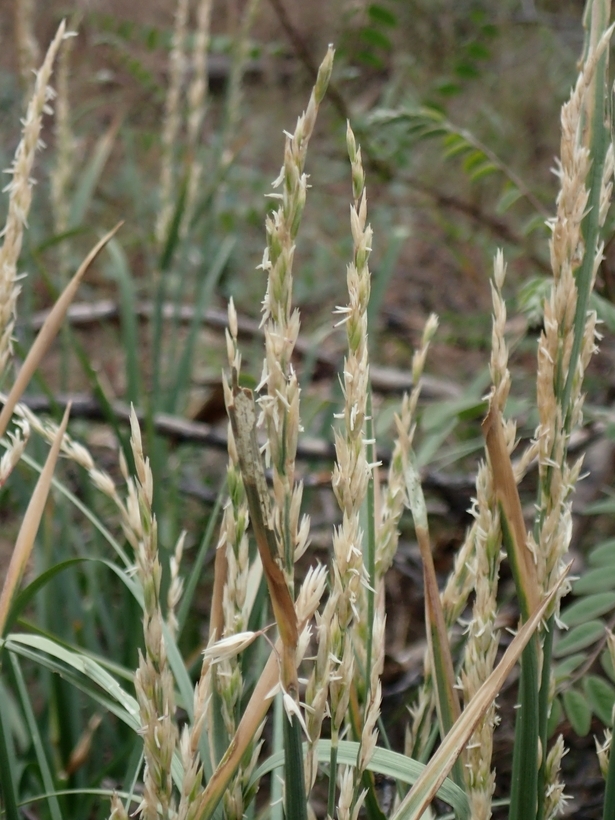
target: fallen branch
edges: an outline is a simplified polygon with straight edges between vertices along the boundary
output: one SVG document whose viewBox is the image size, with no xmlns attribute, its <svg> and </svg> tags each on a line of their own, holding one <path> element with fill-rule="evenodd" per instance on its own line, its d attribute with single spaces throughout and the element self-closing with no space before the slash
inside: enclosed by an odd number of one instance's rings
<svg viewBox="0 0 615 820">
<path fill-rule="evenodd" d="M 86 327 L 97 322 L 118 321 L 120 316 L 119 305 L 114 300 L 105 299 L 90 303 L 75 303 L 70 307 L 65 320 L 74 327 Z M 375 392 L 387 394 L 409 392 L 412 388 L 411 373 L 391 368 L 371 365 L 370 370 L 372 388 Z M 460 388 L 449 381 L 424 375 L 422 379 L 422 397 L 434 400 L 458 398 L 461 394 Z M 189 305 L 178 306 L 168 303 L 163 306 L 163 318 L 167 320 L 178 320 L 182 323 L 189 323 L 194 320 L 195 308 Z M 327 375 L 333 375 L 339 371 L 342 356 L 319 349 L 313 359 Z M 258 321 L 245 316 L 238 318 L 238 331 L 240 337 L 260 338 L 264 335 Z M 228 320 L 226 311 L 209 309 L 202 314 L 202 323 L 210 327 L 223 330 L 227 328 Z M 315 343 L 305 338 L 299 338 L 295 346 L 295 353 L 302 358 L 314 353 Z M 136 315 L 143 320 L 150 320 L 155 309 L 153 302 L 139 302 L 136 307 Z M 46 318 L 49 311 L 38 311 L 27 322 L 27 326 L 34 330 L 39 330 Z"/>
</svg>

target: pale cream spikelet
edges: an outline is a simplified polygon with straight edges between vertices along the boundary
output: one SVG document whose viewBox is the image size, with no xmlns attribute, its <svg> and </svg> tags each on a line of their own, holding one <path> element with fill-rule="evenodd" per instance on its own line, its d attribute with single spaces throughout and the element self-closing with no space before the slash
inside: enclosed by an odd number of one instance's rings
<svg viewBox="0 0 615 820">
<path fill-rule="evenodd" d="M 207 55 L 209 46 L 212 0 L 200 0 L 197 9 L 197 21 L 192 54 L 192 78 L 187 91 L 187 138 L 189 173 L 183 229 L 185 234 L 189 228 L 202 176 L 202 163 L 198 157 L 198 149 L 200 133 L 207 109 L 207 91 L 208 87 L 207 68 Z"/>
<path fill-rule="evenodd" d="M 93 457 L 84 445 L 74 440 L 69 434 L 65 433 L 62 440 L 61 449 L 62 455 L 86 470 L 93 485 L 113 502 L 120 511 L 124 511 L 124 505 L 118 494 L 115 483 L 108 473 L 96 467 Z M 43 421 L 24 404 L 16 404 L 15 414 L 26 423 L 28 427 L 50 443 L 57 437 L 59 426 L 49 419 Z"/>
<path fill-rule="evenodd" d="M 306 793 L 309 794 L 318 773 L 318 763 L 316 755 L 316 745 L 320 737 L 323 720 L 329 712 L 328 702 L 329 694 L 329 682 L 334 670 L 334 665 L 331 649 L 331 640 L 333 629 L 333 621 L 337 604 L 337 594 L 332 591 L 321 615 L 316 612 L 316 619 L 317 649 L 315 662 L 306 687 L 305 695 L 307 732 L 309 739 L 306 757 L 304 766 L 306 786 Z"/>
<path fill-rule="evenodd" d="M 497 604 L 498 572 L 500 561 L 501 540 L 499 523 L 490 470 L 486 464 L 481 464 L 477 477 L 477 497 L 471 513 L 475 516 L 475 548 L 472 566 L 475 588 L 475 598 L 471 619 L 467 627 L 468 639 L 465 647 L 461 681 L 464 703 L 469 702 L 492 671 L 498 648 L 498 633 L 495 627 Z M 493 730 L 496 723 L 495 701 L 478 724 L 466 748 L 466 773 L 472 816 L 479 820 L 487 820 L 491 815 L 491 801 L 495 780 L 491 765 Z"/>
<path fill-rule="evenodd" d="M 231 424 L 228 424 L 228 443 L 229 461 L 227 467 L 227 486 L 229 497 L 225 504 L 217 549 L 225 551 L 226 570 L 222 595 L 222 635 L 214 636 L 230 644 L 242 640 L 241 636 L 247 628 L 250 611 L 247 593 L 250 570 L 248 530 L 249 512 Z M 212 666 L 205 673 L 211 687 L 217 692 L 224 724 L 229 737 L 233 736 L 237 727 L 237 705 L 243 694 L 244 683 L 239 659 L 235 653 L 227 654 L 217 659 L 215 670 Z M 243 783 L 249 778 L 251 770 L 240 766 L 225 791 L 224 806 L 228 816 L 242 816 L 245 809 L 243 802 Z M 228 306 L 228 328 L 226 332 L 227 357 L 230 369 L 238 376 L 241 368 L 241 357 L 237 343 L 238 325 L 235 307 L 232 298 Z M 225 377 L 224 382 L 227 404 L 231 397 L 230 388 Z M 219 640 L 207 650 L 215 653 L 221 644 Z M 213 708 L 218 708 L 212 700 L 208 706 L 210 720 Z"/>
<path fill-rule="evenodd" d="M 544 590 L 549 589 L 561 570 L 571 531 L 569 498 L 573 476 L 566 462 L 567 440 L 572 427 L 580 421 L 583 401 L 581 390 L 584 372 L 595 346 L 595 319 L 589 314 L 580 356 L 571 383 L 570 410 L 561 406 L 557 390 L 556 368 L 567 379 L 574 336 L 574 318 L 577 296 L 574 272 L 587 252 L 592 254 L 594 276 L 602 254 L 601 246 L 594 249 L 584 249 L 581 227 L 588 200 L 586 181 L 590 165 L 589 151 L 584 142 L 583 120 L 597 60 L 607 44 L 612 29 L 604 34 L 595 49 L 591 50 L 569 100 L 562 108 L 561 160 L 558 173 L 561 188 L 557 198 L 557 213 L 551 224 L 552 234 L 550 245 L 554 282 L 550 298 L 545 302 L 544 329 L 539 342 L 538 359 L 537 400 L 540 421 L 536 433 L 539 449 L 539 471 L 541 479 L 539 510 L 541 529 L 538 541 L 538 575 Z M 607 155 L 602 181 L 601 203 L 610 183 L 613 165 L 612 156 Z"/>
<path fill-rule="evenodd" d="M 29 94 L 32 88 L 33 74 L 40 62 L 40 49 L 34 32 L 35 0 L 15 0 L 15 32 L 20 74 L 24 86 Z"/>
<path fill-rule="evenodd" d="M 560 776 L 561 760 L 567 751 L 564 745 L 563 735 L 559 735 L 555 743 L 547 754 L 545 781 L 548 785 L 546 789 L 545 798 L 544 816 L 545 820 L 551 820 L 565 813 L 566 803 L 571 798 L 564 793 L 565 785 L 562 781 Z"/>
<path fill-rule="evenodd" d="M 209 685 L 210 677 L 202 672 L 195 687 L 193 699 L 193 718 L 191 724 L 184 727 L 179 744 L 179 749 L 184 773 L 182 782 L 180 798 L 177 813 L 177 820 L 194 820 L 194 812 L 203 789 L 202 783 L 203 779 L 199 745 L 202 733 L 207 716 L 210 693 Z"/>
<path fill-rule="evenodd" d="M 235 152 L 229 143 L 234 140 L 240 123 L 244 86 L 243 79 L 250 53 L 251 33 L 260 4 L 260 0 L 249 0 L 243 5 L 240 22 L 233 35 L 234 45 L 227 94 L 225 132 L 225 145 L 221 155 L 221 169 L 228 167 L 234 159 Z"/>
<path fill-rule="evenodd" d="M 165 102 L 161 141 L 162 145 L 159 204 L 158 215 L 155 228 L 155 234 L 158 247 L 162 248 L 166 239 L 173 214 L 173 187 L 176 180 L 176 166 L 175 147 L 181 128 L 182 117 L 181 110 L 181 92 L 186 65 L 185 46 L 189 4 L 189 0 L 177 0 L 173 35 L 169 61 L 169 78 Z"/>
<path fill-rule="evenodd" d="M 341 767 L 339 777 L 339 787 L 340 791 L 337 810 L 337 820 L 357 820 L 367 793 L 366 790 L 362 791 L 355 801 L 354 778 L 354 773 L 352 767 Z"/>
<path fill-rule="evenodd" d="M 294 133 L 286 136 L 283 168 L 273 187 L 282 186 L 282 193 L 272 195 L 280 201 L 278 208 L 266 218 L 267 244 L 261 267 L 267 274 L 267 287 L 263 305 L 262 323 L 265 336 L 265 358 L 260 388 L 266 387 L 266 391 L 259 399 L 260 412 L 259 425 L 264 425 L 267 437 L 265 452 L 273 474 L 273 526 L 277 539 L 279 553 L 288 583 L 292 586 L 293 568 L 296 556 L 304 550 L 307 543 L 308 519 L 300 520 L 302 482 L 295 483 L 295 461 L 300 425 L 299 408 L 300 388 L 291 360 L 300 325 L 299 314 L 292 306 L 292 267 L 296 237 L 305 201 L 307 182 L 304 167 L 308 143 L 315 123 L 316 114 L 331 73 L 333 50 L 329 50 L 321 66 L 306 111 L 299 117 Z M 288 526 L 287 509 L 291 514 L 292 526 Z"/>
<path fill-rule="evenodd" d="M 332 486 L 343 515 L 341 526 L 334 531 L 333 544 L 335 561 L 334 576 L 339 598 L 337 614 L 342 632 L 348 628 L 352 620 L 359 621 L 363 585 L 367 580 L 362 553 L 363 533 L 359 524 L 359 512 L 366 493 L 371 468 L 368 464 L 365 429 L 365 421 L 369 383 L 369 372 L 367 338 L 367 311 L 370 289 L 369 255 L 371 251 L 371 229 L 367 224 L 367 200 L 365 188 L 358 189 L 354 187 L 357 180 L 362 183 L 364 179 L 360 165 L 360 150 L 356 146 L 353 133 L 348 124 L 347 131 L 348 152 L 353 168 L 353 194 L 355 201 L 350 210 L 355 259 L 347 266 L 348 305 L 336 309 L 346 329 L 348 349 L 344 364 L 343 376 L 344 410 L 340 417 L 345 421 L 341 429 L 335 431 L 336 462 L 333 469 Z"/>
<path fill-rule="evenodd" d="M 367 769 L 377 744 L 378 732 L 376 725 L 380 715 L 381 701 L 382 697 L 381 678 L 384 666 L 384 640 L 385 618 L 383 613 L 377 611 L 374 616 L 372 646 L 372 665 L 370 671 L 370 683 L 368 700 L 366 706 L 364 723 L 361 738 L 361 745 L 357 762 L 357 776 Z"/>
<path fill-rule="evenodd" d="M 138 421 L 133 407 L 131 415 L 131 443 L 137 478 L 127 477 L 127 497 L 124 512 L 123 529 L 135 552 L 138 577 L 143 590 L 144 610 L 143 616 L 145 647 L 145 654 L 140 654 L 139 666 L 135 675 L 135 689 L 140 710 L 146 765 L 144 775 L 144 793 L 139 809 L 145 820 L 157 820 L 159 805 L 165 814 L 172 809 L 173 784 L 171 774 L 171 764 L 177 741 L 177 731 L 174 719 L 175 710 L 173 677 L 169 668 L 163 633 L 163 621 L 160 603 L 161 568 L 157 548 L 157 525 L 151 509 L 153 484 L 149 462 L 144 456 Z"/>
<path fill-rule="evenodd" d="M 179 574 L 186 536 L 187 532 L 183 530 L 178 539 L 172 556 L 170 560 L 170 582 L 167 597 L 167 623 L 172 634 L 175 635 L 177 631 L 178 625 L 176 614 L 176 608 L 180 601 L 184 585 L 183 580 Z"/>
<path fill-rule="evenodd" d="M 608 771 L 612 744 L 612 731 L 608 729 L 605 729 L 604 734 L 604 739 L 602 743 L 595 737 L 596 749 L 602 776 L 606 779 L 608 775 Z"/>
<path fill-rule="evenodd" d="M 29 103 L 24 121 L 22 138 L 18 146 L 9 172 L 12 178 L 4 190 L 9 192 L 9 203 L 6 221 L 1 233 L 3 243 L 0 249 L 0 377 L 4 375 L 12 349 L 11 338 L 14 326 L 16 301 L 20 291 L 17 281 L 17 265 L 21 250 L 24 230 L 26 226 L 31 203 L 33 181 L 31 176 L 36 150 L 41 145 L 40 136 L 43 114 L 51 111 L 49 104 L 55 94 L 49 84 L 56 55 L 65 34 L 65 25 L 62 21 L 48 50 L 43 63 L 37 74 L 32 97 Z"/>
<path fill-rule="evenodd" d="M 69 32 L 70 36 L 59 55 L 56 88 L 57 94 L 55 104 L 55 162 L 50 173 L 51 197 L 53 208 L 54 227 L 57 234 L 63 234 L 68 230 L 70 205 L 69 198 L 69 190 L 75 169 L 75 153 L 77 144 L 71 126 L 69 91 L 70 58 L 72 50 L 72 45 L 75 41 L 76 32 Z M 69 274 L 66 260 L 66 242 L 60 246 L 61 273 L 64 278 Z M 72 20 L 73 25 L 78 21 Z"/>
<path fill-rule="evenodd" d="M 111 812 L 108 820 L 128 820 L 129 816 L 123 804 L 116 793 L 113 793 L 111 801 Z"/>
<path fill-rule="evenodd" d="M 406 467 L 414 436 L 416 420 L 416 412 L 421 390 L 421 380 L 429 347 L 438 327 L 438 320 L 435 314 L 431 314 L 425 324 L 420 345 L 413 355 L 412 366 L 413 389 L 410 396 L 404 394 L 400 413 L 395 417 L 396 437 L 388 473 L 388 481 L 382 495 L 380 522 L 377 528 L 376 561 L 377 586 L 391 565 L 398 546 L 398 525 L 405 506 L 406 498 Z"/>
<path fill-rule="evenodd" d="M 0 461 L 0 487 L 4 486 L 10 475 L 22 456 L 30 436 L 30 427 L 27 421 L 21 419 L 16 422 L 14 430 L 7 433 L 9 444 Z"/>
</svg>

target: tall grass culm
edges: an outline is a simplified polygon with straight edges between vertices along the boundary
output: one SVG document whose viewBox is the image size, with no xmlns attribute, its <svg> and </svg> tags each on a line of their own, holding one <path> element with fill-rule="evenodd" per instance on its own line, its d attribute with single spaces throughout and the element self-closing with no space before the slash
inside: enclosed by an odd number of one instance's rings
<svg viewBox="0 0 615 820">
<path fill-rule="evenodd" d="M 615 165 L 607 103 L 610 2 L 588 0 L 584 17 L 585 43 L 576 84 L 562 109 L 559 184 L 549 248 L 553 277 L 537 348 L 535 407 L 539 420 L 533 441 L 513 460 L 518 430 L 506 407 L 511 384 L 506 337 L 505 260 L 501 250 L 495 256 L 491 289 L 493 311 L 484 459 L 478 468 L 471 524 L 444 587 L 439 589 L 431 548 L 430 524 L 414 444 L 423 374 L 439 320 L 429 316 L 411 364 L 413 386 L 395 417 L 395 440 L 386 472 L 379 463 L 371 396 L 368 313 L 372 243 L 388 240 L 374 235 L 368 220 L 368 186 L 360 147 L 350 122 L 346 127 L 351 253 L 346 269 L 347 302 L 333 311 L 347 345 L 339 378 L 343 399 L 334 420 L 335 461 L 330 481 L 339 512 L 326 565 L 310 559 L 310 519 L 305 513 L 296 453 L 301 435 L 301 384 L 294 354 L 302 324 L 293 297 L 293 263 L 308 190 L 308 148 L 335 64 L 332 46 L 324 57 L 305 111 L 285 138 L 283 162 L 265 224 L 265 249 L 258 268 L 264 281 L 262 367 L 257 385 L 243 372 L 237 311 L 230 299 L 223 387 L 228 416 L 226 490 L 215 553 L 208 633 L 197 662 L 181 655 L 184 532 L 169 551 L 161 549 L 158 524 L 166 497 L 156 494 L 157 471 L 140 428 L 139 411 L 152 426 L 157 408 L 131 407 L 130 436 L 115 480 L 68 431 L 69 409 L 60 424 L 41 418 L 18 401 L 57 332 L 82 278 L 105 244 L 118 259 L 119 225 L 100 240 L 66 286 L 15 376 L 11 372 L 13 330 L 19 295 L 18 265 L 31 199 L 33 164 L 44 112 L 52 98 L 50 74 L 66 33 L 62 23 L 37 74 L 8 185 L 8 212 L 0 249 L 0 368 L 6 391 L 0 424 L 4 454 L 0 462 L 0 485 L 11 481 L 18 466 L 39 471 L 0 591 L 0 818 L 70 820 L 89 817 L 197 820 L 254 818 L 407 820 L 442 815 L 478 820 L 491 818 L 498 774 L 492 761 L 499 694 L 514 665 L 520 664 L 510 787 L 503 802 L 510 820 L 549 820 L 564 812 L 567 798 L 560 764 L 566 749 L 561 734 L 552 742 L 548 726 L 554 710 L 554 645 L 561 629 L 560 602 L 570 589 L 571 500 L 583 463 L 569 459 L 570 436 L 582 422 L 584 378 L 598 339 L 590 298 L 604 250 L 603 234 Z M 398 547 L 401 516 L 406 508 L 411 514 L 423 568 L 427 646 L 420 685 L 410 711 L 404 752 L 391 750 L 381 712 L 386 620 L 385 579 Z M 196 185 L 206 175 L 197 151 L 197 134 L 206 109 L 206 67 L 211 2 L 199 2 L 189 102 L 187 181 L 174 171 L 183 71 L 189 38 L 189 2 L 178 0 L 162 144 L 159 212 L 150 230 L 156 259 L 187 235 L 198 210 Z M 137 669 L 57 635 L 29 615 L 50 581 L 90 561 L 113 579 L 143 623 Z M 103 558 L 79 552 L 31 577 L 26 573 L 41 523 L 52 519 L 63 495 L 109 549 Z M 54 719 L 44 723 L 37 711 L 42 689 L 60 679 L 75 692 L 75 720 L 88 703 L 88 718 L 64 767 L 53 735 Z M 514 580 L 519 621 L 514 637 L 504 642 L 498 628 L 500 567 L 507 560 Z M 103 496 L 107 519 L 53 475 L 60 455 L 84 470 L 89 492 Z M 611 754 L 612 716 L 598 754 L 605 779 L 603 817 L 615 818 L 615 756 Z M 93 735 L 115 738 L 114 752 L 103 753 L 95 783 L 69 779 L 93 751 Z M 535 514 L 528 531 L 517 485 L 534 461 L 539 472 Z M 45 464 L 38 466 L 25 449 L 34 435 L 52 445 Z M 461 649 L 450 633 L 462 614 L 467 622 Z M 22 66 L 37 53 L 23 34 Z M 378 786 L 383 776 L 393 786 L 386 800 Z M 606 640 L 615 667 L 615 638 Z M 163 288 L 165 265 L 156 274 Z"/>
</svg>

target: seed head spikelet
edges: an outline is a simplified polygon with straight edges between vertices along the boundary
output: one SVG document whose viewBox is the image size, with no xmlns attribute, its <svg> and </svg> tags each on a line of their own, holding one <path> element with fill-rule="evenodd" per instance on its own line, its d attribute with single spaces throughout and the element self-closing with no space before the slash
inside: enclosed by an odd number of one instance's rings
<svg viewBox="0 0 615 820">
<path fill-rule="evenodd" d="M 28 105 L 23 127 L 23 135 L 18 147 L 10 170 L 11 180 L 4 189 L 9 192 L 9 202 L 7 218 L 1 233 L 4 242 L 0 248 L 0 377 L 4 375 L 12 349 L 11 338 L 14 326 L 16 301 L 20 291 L 17 281 L 17 265 L 21 250 L 24 230 L 26 226 L 31 203 L 33 180 L 31 175 L 36 151 L 41 144 L 40 137 L 43 114 L 51 111 L 49 104 L 55 95 L 49 84 L 56 55 L 65 35 L 65 23 L 62 22 L 48 50 L 41 68 L 37 73 L 32 97 Z"/>
<path fill-rule="evenodd" d="M 153 481 L 149 461 L 145 458 L 138 421 L 133 408 L 131 416 L 131 445 L 137 477 L 128 476 L 124 467 L 127 489 L 126 505 L 123 509 L 123 529 L 128 540 L 134 548 L 138 577 L 142 587 L 144 604 L 143 621 L 145 652 L 140 654 L 139 666 L 135 676 L 135 689 L 139 705 L 144 745 L 145 769 L 143 780 L 144 790 L 139 810 L 145 820 L 158 820 L 160 808 L 165 818 L 173 809 L 173 785 L 171 775 L 171 763 L 178 739 L 175 722 L 174 683 L 167 656 L 160 599 L 161 568 L 157 547 L 157 524 L 151 508 L 153 489 Z"/>
<path fill-rule="evenodd" d="M 468 704 L 493 670 L 499 643 L 499 632 L 495 629 L 499 568 L 501 557 L 501 537 L 498 507 L 489 462 L 479 466 L 476 482 L 476 496 L 471 511 L 476 523 L 474 529 L 474 553 L 471 565 L 471 573 L 474 579 L 474 601 L 471 618 L 467 627 L 468 638 L 465 646 L 461 681 L 464 703 Z M 493 744 L 493 731 L 497 721 L 495 703 L 493 703 L 477 726 L 466 748 L 466 776 L 472 815 L 477 820 L 489 820 L 491 813 L 491 801 L 495 783 L 495 774 L 491 769 L 491 756 Z M 493 317 L 490 371 L 493 388 L 488 401 L 503 415 L 510 386 L 510 374 L 508 370 L 508 351 L 505 338 L 506 312 L 502 291 L 506 270 L 502 252 L 498 251 L 495 258 L 492 286 Z M 515 444 L 515 424 L 507 421 L 505 435 L 509 453 Z"/>
<path fill-rule="evenodd" d="M 173 35 L 169 60 L 169 80 L 165 102 L 162 132 L 162 145 L 159 206 L 155 230 L 156 241 L 159 249 L 162 249 L 166 241 L 173 214 L 174 205 L 173 190 L 176 181 L 176 142 L 180 132 L 182 119 L 181 110 L 181 94 L 183 79 L 186 67 L 185 47 L 189 4 L 189 0 L 177 0 Z"/>
</svg>

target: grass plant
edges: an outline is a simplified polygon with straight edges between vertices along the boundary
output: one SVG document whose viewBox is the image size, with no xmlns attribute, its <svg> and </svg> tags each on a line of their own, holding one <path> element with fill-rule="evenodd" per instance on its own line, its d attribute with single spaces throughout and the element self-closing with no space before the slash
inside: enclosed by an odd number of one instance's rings
<svg viewBox="0 0 615 820">
<path fill-rule="evenodd" d="M 209 0 L 198 2 L 195 37 L 189 41 L 189 0 L 178 0 L 160 149 L 159 202 L 148 232 L 153 276 L 152 374 L 139 373 L 133 287 L 119 224 L 101 238 L 68 280 L 15 375 L 11 369 L 21 250 L 31 202 L 33 165 L 44 113 L 52 97 L 50 77 L 67 32 L 62 23 L 37 73 L 13 166 L 0 259 L 0 366 L 6 390 L 0 424 L 5 452 L 0 462 L 0 485 L 23 487 L 27 467 L 40 473 L 24 511 L 0 593 L 0 817 L 83 818 L 90 817 L 207 820 L 248 818 L 410 820 L 436 815 L 439 797 L 459 819 L 489 820 L 498 776 L 491 763 L 500 692 L 515 665 L 520 662 L 511 783 L 506 799 L 509 820 L 549 820 L 565 811 L 564 736 L 551 740 L 559 698 L 557 656 L 592 643 L 558 644 L 561 599 L 570 591 L 571 500 L 583 461 L 570 459 L 570 437 L 582 423 L 584 378 L 599 337 L 590 299 L 604 251 L 604 237 L 615 166 L 607 102 L 610 3 L 606 0 L 587 0 L 584 48 L 576 84 L 562 110 L 558 195 L 549 248 L 553 277 L 537 348 L 535 437 L 513 461 L 518 431 L 507 404 L 512 383 L 506 334 L 505 259 L 501 250 L 495 256 L 491 292 L 493 313 L 488 395 L 472 407 L 484 412 L 485 459 L 478 467 L 470 525 L 443 589 L 439 588 L 416 436 L 424 368 L 439 322 L 430 316 L 411 364 L 413 390 L 401 401 L 387 470 L 380 461 L 370 370 L 370 257 L 376 236 L 368 221 L 367 173 L 351 122 L 347 122 L 351 255 L 346 268 L 347 302 L 334 310 L 347 342 L 339 377 L 343 402 L 334 418 L 332 491 L 340 511 L 326 564 L 312 559 L 304 483 L 297 456 L 302 431 L 298 358 L 301 321 L 293 293 L 293 267 L 308 191 L 308 149 L 334 68 L 332 46 L 320 65 L 306 109 L 286 136 L 283 163 L 266 217 L 260 379 L 245 371 L 236 305 L 229 300 L 223 392 L 228 419 L 228 461 L 217 537 L 218 504 L 191 570 L 199 572 L 211 541 L 214 568 L 207 634 L 191 657 L 185 650 L 189 608 L 197 596 L 197 580 L 184 572 L 186 534 L 179 519 L 173 447 L 158 432 L 161 412 L 177 412 L 184 402 L 195 356 L 198 321 L 229 258 L 233 241 L 206 244 L 212 261 L 187 282 L 171 282 L 175 263 L 185 272 L 198 220 L 213 224 L 216 194 L 205 170 L 219 184 L 233 168 L 228 131 L 209 156 L 199 151 L 198 137 L 207 106 L 206 65 L 211 9 Z M 119 437 L 118 466 L 102 465 L 68 428 L 70 405 L 59 423 L 41 417 L 19 402 L 64 320 L 87 270 L 106 247 L 121 290 L 131 434 L 126 438 L 99 376 L 83 354 L 85 371 Z M 386 613 L 385 576 L 396 558 L 404 509 L 409 509 L 423 568 L 426 646 L 421 682 L 410 710 L 404 754 L 391 748 L 382 716 Z M 70 209 L 65 51 L 53 195 L 57 233 L 82 225 L 120 125 L 115 122 L 98 147 Z M 574 588 L 580 600 L 562 612 L 563 621 L 605 638 L 605 668 L 615 669 L 615 640 L 597 619 L 615 607 L 615 596 L 592 581 Z M 611 751 L 614 696 L 595 675 L 587 689 L 607 731 L 598 753 L 605 779 L 604 818 L 615 817 L 615 761 Z M 258 6 L 246 6 L 231 75 L 225 123 L 231 131 L 238 121 L 249 30 Z M 518 627 L 501 655 L 499 575 L 506 560 L 512 572 Z M 163 337 L 164 309 L 170 291 L 176 308 L 192 296 L 198 309 L 185 339 L 174 322 L 170 342 Z M 529 533 L 518 483 L 536 461 L 539 487 Z M 69 531 L 63 498 L 81 516 L 74 555 L 56 548 Z M 30 5 L 23 0 L 21 10 L 21 62 L 33 59 Z M 561 698 L 581 729 L 591 718 L 578 687 Z M 450 150 L 479 149 L 472 139 L 443 122 Z M 43 467 L 24 451 L 34 438 L 51 445 Z M 56 471 L 59 456 L 80 475 L 78 492 L 71 492 L 68 471 Z M 193 67 L 185 105 L 182 97 L 188 53 Z M 382 776 L 394 782 L 390 801 L 378 790 Z M 453 629 L 463 615 L 467 623 L 461 647 Z M 67 625 L 56 598 L 63 597 L 72 616 Z M 69 265 L 68 250 L 56 258 Z"/>
</svg>

